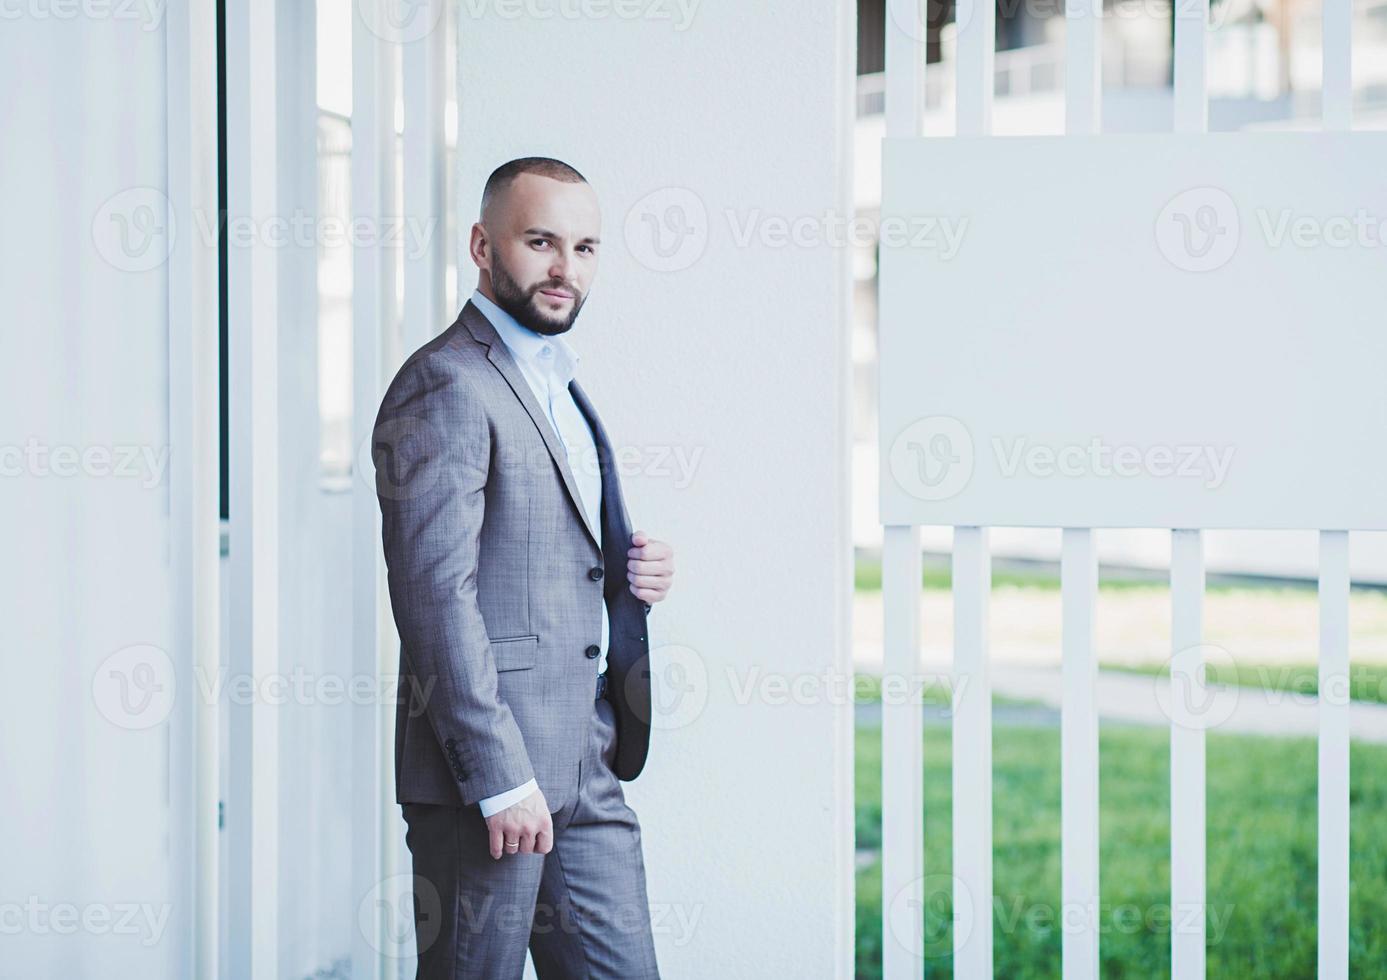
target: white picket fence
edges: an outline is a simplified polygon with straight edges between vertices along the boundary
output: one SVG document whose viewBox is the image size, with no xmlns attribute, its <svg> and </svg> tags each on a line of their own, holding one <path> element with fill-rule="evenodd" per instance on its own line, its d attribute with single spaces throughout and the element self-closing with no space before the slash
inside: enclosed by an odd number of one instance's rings
<svg viewBox="0 0 1387 980">
<path fill-rule="evenodd" d="M 887 676 L 920 676 L 920 524 L 954 524 L 953 577 L 954 619 L 952 777 L 954 972 L 961 978 L 993 975 L 991 693 L 988 661 L 989 519 L 994 526 L 1021 524 L 984 500 L 976 525 L 928 518 L 938 512 L 888 496 L 889 458 L 903 406 L 921 402 L 908 373 L 886 372 L 903 357 L 890 316 L 908 308 L 886 300 L 908 290 L 915 306 L 928 306 L 932 295 L 924 281 L 899 282 L 882 255 L 882 422 L 884 669 Z M 1063 700 L 1061 734 L 1062 973 L 1071 980 L 1099 977 L 1099 768 L 1094 617 L 1098 582 L 1094 522 L 1093 527 L 1062 525 Z M 1203 522 L 1196 502 L 1192 522 L 1154 525 L 1171 528 L 1171 839 L 1172 975 L 1179 980 L 1205 975 L 1206 831 L 1205 723 L 1190 706 L 1201 702 L 1204 571 L 1201 529 L 1230 526 L 1222 514 Z M 920 977 L 923 964 L 922 911 L 931 883 L 923 867 L 922 717 L 919 704 L 883 703 L 882 806 L 883 967 L 886 978 Z M 1347 699 L 1321 698 L 1319 744 L 1318 972 L 1323 979 L 1348 976 L 1349 818 L 1349 719 Z M 1320 691 L 1348 675 L 1349 530 L 1382 526 L 1356 513 L 1341 523 L 1269 524 L 1258 518 L 1243 526 L 1309 527 L 1319 531 Z M 890 0 L 887 19 L 885 104 L 887 141 L 920 140 L 925 103 L 923 29 L 915 0 Z M 989 135 L 994 75 L 994 5 L 988 0 L 960 0 L 957 15 L 957 139 Z M 1100 133 L 1101 2 L 1073 0 L 1066 4 L 1066 136 L 1052 139 L 1090 138 Z M 1208 1 L 1188 0 L 1177 8 L 1175 47 L 1175 134 L 1207 132 L 1206 53 Z M 1324 0 L 1324 130 L 1351 130 L 1350 45 L 1351 0 Z M 888 161 L 883 171 L 883 216 L 895 214 L 911 181 L 940 177 L 894 170 Z M 938 358 L 963 360 L 948 345 L 948 324 Z M 1315 383 L 1331 388 L 1336 379 L 1321 377 Z M 1370 479 L 1361 493 L 1377 491 Z"/>
</svg>

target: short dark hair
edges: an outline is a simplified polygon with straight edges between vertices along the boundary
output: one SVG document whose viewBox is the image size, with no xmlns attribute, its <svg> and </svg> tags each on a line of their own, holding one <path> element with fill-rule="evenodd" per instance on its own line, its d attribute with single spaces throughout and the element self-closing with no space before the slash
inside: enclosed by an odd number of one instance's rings
<svg viewBox="0 0 1387 980">
<path fill-rule="evenodd" d="M 586 179 L 573 167 L 559 160 L 546 157 L 525 157 L 512 160 L 494 170 L 485 184 L 481 201 L 480 214 L 485 214 L 491 202 L 519 176 L 528 173 L 570 183 L 587 183 Z"/>
</svg>

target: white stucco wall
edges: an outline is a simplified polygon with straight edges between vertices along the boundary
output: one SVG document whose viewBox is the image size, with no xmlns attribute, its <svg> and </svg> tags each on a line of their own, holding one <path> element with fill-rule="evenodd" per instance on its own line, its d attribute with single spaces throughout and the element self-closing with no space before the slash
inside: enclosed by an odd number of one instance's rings
<svg viewBox="0 0 1387 980">
<path fill-rule="evenodd" d="M 0 334 L 0 505 L 5 555 L 0 564 L 0 659 L 5 693 L 0 718 L 0 921 L 0 973 L 9 976 L 170 976 L 179 972 L 188 922 L 171 801 L 178 794 L 171 668 L 185 653 L 174 648 L 169 569 L 168 269 L 162 194 L 167 190 L 164 27 L 147 9 L 59 14 L 46 5 L 23 5 L 0 27 L 0 78 L 7 93 L 0 115 L 5 144 L 0 186 L 7 230 L 0 242 L 0 289 L 7 308 Z"/>
<path fill-rule="evenodd" d="M 659 962 L 665 977 L 826 977 L 850 975 L 852 914 L 849 705 L 835 701 L 822 678 L 847 674 L 851 547 L 848 502 L 848 250 L 835 244 L 833 218 L 849 215 L 853 7 L 845 2 L 533 3 L 463 3 L 459 23 L 458 230 L 467 235 L 487 174 L 504 160 L 527 155 L 557 156 L 581 170 L 595 187 L 603 208 L 601 272 L 570 338 L 583 357 L 579 375 L 617 444 L 630 454 L 623 475 L 634 525 L 674 544 L 677 573 L 672 596 L 652 611 L 652 662 L 657 701 L 665 707 L 645 771 L 625 791 L 641 819 Z M 647 220 L 683 216 L 692 233 L 667 257 L 654 246 Z M 476 278 L 463 246 L 459 296 L 468 296 Z M 510 16 L 514 10 L 553 13 L 548 18 Z"/>
</svg>

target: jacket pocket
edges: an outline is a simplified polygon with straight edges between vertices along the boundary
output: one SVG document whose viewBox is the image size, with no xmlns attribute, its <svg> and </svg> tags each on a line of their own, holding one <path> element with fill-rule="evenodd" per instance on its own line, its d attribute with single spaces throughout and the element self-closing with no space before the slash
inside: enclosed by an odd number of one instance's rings
<svg viewBox="0 0 1387 980">
<path fill-rule="evenodd" d="M 532 668 L 537 664 L 539 636 L 533 634 L 512 637 L 488 638 L 498 673 L 502 671 Z"/>
</svg>

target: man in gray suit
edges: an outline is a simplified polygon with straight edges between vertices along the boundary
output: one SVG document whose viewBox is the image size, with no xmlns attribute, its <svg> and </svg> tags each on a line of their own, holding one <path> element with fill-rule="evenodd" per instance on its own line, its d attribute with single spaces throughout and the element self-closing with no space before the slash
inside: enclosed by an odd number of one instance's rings
<svg viewBox="0 0 1387 980">
<path fill-rule="evenodd" d="M 471 229 L 470 254 L 479 269 L 479 286 L 452 326 L 410 356 L 390 384 L 375 422 L 373 445 L 391 603 L 401 642 L 401 695 L 396 724 L 397 801 L 402 804 L 414 869 L 419 978 L 519 978 L 528 947 L 540 978 L 658 978 L 647 899 L 640 826 L 619 785 L 642 771 L 652 721 L 646 616 L 672 583 L 673 555 L 669 545 L 630 528 L 612 444 L 574 373 L 579 355 L 564 338 L 581 310 L 598 267 L 600 214 L 595 194 L 579 172 L 555 159 L 523 158 L 497 168 L 484 188 L 480 219 Z"/>
</svg>

